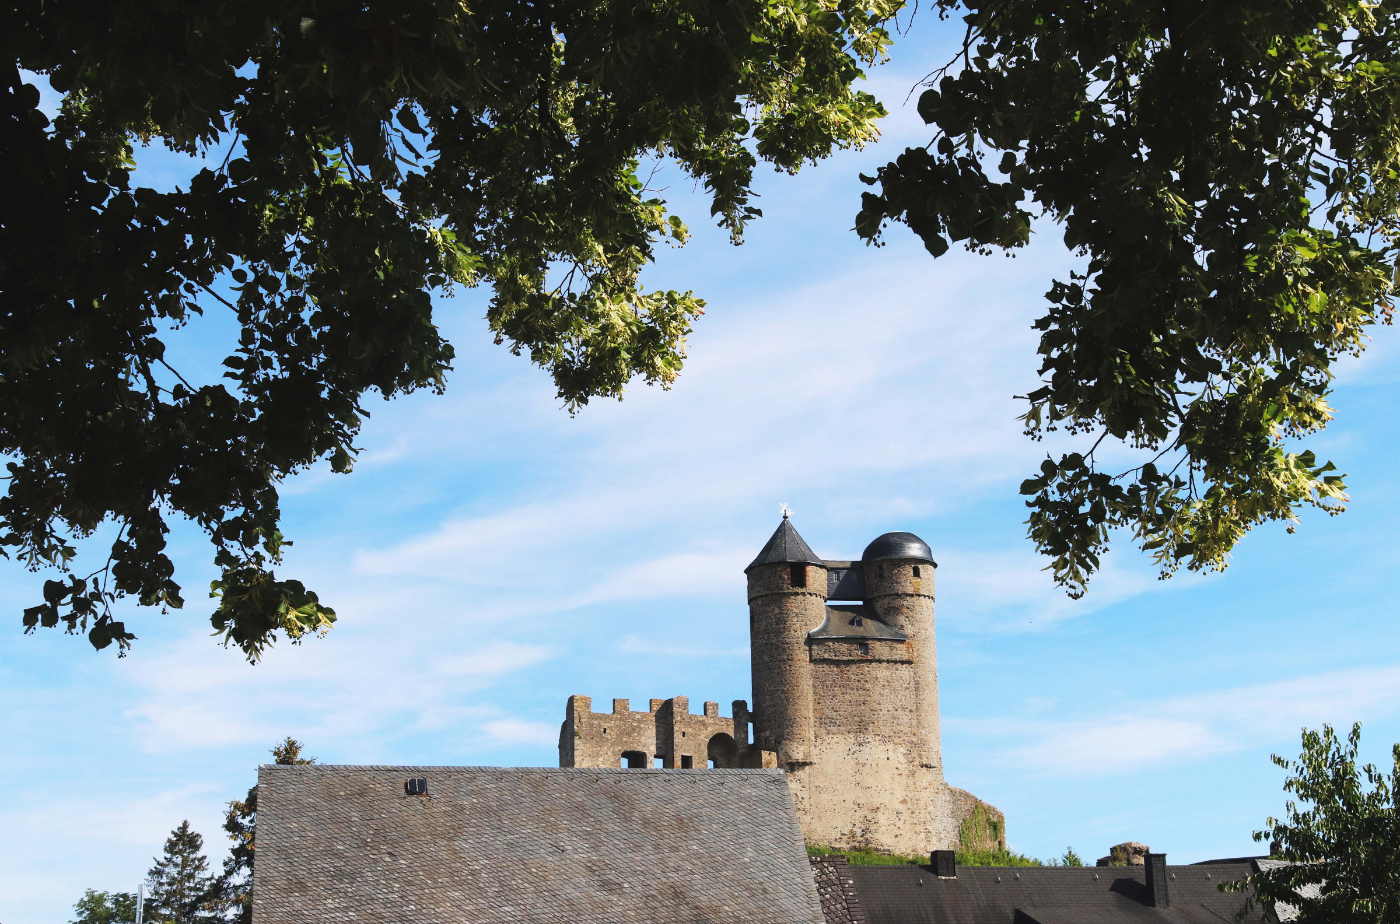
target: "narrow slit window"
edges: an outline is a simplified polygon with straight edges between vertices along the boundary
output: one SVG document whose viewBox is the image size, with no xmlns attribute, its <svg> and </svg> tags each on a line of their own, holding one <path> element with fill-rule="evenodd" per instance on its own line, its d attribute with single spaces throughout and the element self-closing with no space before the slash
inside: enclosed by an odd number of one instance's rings
<svg viewBox="0 0 1400 924">
<path fill-rule="evenodd" d="M 795 588 L 799 587 L 804 588 L 807 586 L 807 570 L 806 565 L 800 564 L 792 564 L 790 567 L 790 585 Z"/>
</svg>

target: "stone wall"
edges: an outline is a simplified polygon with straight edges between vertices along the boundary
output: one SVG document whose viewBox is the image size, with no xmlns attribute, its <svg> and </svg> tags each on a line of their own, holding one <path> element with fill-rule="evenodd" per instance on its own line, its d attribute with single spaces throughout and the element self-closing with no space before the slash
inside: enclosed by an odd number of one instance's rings
<svg viewBox="0 0 1400 924">
<path fill-rule="evenodd" d="M 717 702 L 705 702 L 701 715 L 690 714 L 688 696 L 650 700 L 648 712 L 633 712 L 627 699 L 613 699 L 611 713 L 592 713 L 590 696 L 570 696 L 560 735 L 560 767 L 626 767 L 628 754 L 638 766 L 653 767 L 659 757 L 662 767 L 704 769 L 713 758 L 717 767 L 742 767 L 750 761 L 749 732 L 750 714 L 745 700 L 734 700 L 732 717 L 720 716 Z"/>
<path fill-rule="evenodd" d="M 958 823 L 951 813 L 943 777 L 939 742 L 936 660 L 933 637 L 933 566 L 922 562 L 916 577 L 913 562 L 895 561 L 875 563 L 863 576 L 867 607 L 886 624 L 907 634 L 908 640 L 806 637 L 821 619 L 810 620 L 799 631 L 806 644 L 812 708 L 811 760 L 790 778 L 807 842 L 840 850 L 868 850 L 914 856 L 956 847 Z"/>
<path fill-rule="evenodd" d="M 1001 811 L 964 790 L 949 786 L 947 790 L 947 802 L 949 819 L 958 835 L 956 849 L 976 851 L 1006 850 L 1006 831 L 1004 815 Z"/>
</svg>

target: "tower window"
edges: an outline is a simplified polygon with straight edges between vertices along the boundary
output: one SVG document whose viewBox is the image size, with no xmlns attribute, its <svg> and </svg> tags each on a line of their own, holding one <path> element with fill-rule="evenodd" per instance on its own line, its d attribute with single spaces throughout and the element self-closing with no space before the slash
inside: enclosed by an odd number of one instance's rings
<svg viewBox="0 0 1400 924">
<path fill-rule="evenodd" d="M 681 760 L 681 769 L 693 769 L 693 759 L 692 755 L 682 755 Z"/>
<path fill-rule="evenodd" d="M 790 586 L 796 588 L 805 588 L 807 585 L 807 569 L 805 564 L 792 564 L 790 567 Z"/>
<path fill-rule="evenodd" d="M 860 655 L 864 656 L 868 656 L 870 653 L 869 643 L 865 642 L 859 642 L 859 651 Z"/>
<path fill-rule="evenodd" d="M 912 578 L 920 578 L 920 566 L 914 565 L 912 568 Z"/>
</svg>

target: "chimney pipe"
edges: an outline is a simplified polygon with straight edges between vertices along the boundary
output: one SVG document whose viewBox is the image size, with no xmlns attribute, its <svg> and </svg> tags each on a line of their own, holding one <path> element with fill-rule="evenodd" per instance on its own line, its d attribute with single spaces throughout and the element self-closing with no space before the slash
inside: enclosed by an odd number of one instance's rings
<svg viewBox="0 0 1400 924">
<path fill-rule="evenodd" d="M 957 874 L 956 869 L 955 852 L 951 850 L 933 850 L 931 854 L 931 862 L 935 875 L 940 878 L 956 878 Z"/>
<path fill-rule="evenodd" d="M 1169 906 L 1167 873 L 1166 868 L 1166 855 L 1162 853 L 1149 853 L 1145 855 L 1146 884 L 1148 895 L 1148 903 L 1155 907 L 1163 908 Z"/>
</svg>

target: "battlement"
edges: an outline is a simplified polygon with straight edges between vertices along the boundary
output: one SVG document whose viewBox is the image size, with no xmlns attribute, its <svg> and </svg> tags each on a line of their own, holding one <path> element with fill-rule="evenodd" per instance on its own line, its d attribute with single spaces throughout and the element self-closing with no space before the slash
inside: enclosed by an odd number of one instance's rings
<svg viewBox="0 0 1400 924">
<path fill-rule="evenodd" d="M 566 767 L 625 767 L 638 768 L 658 766 L 670 769 L 695 769 L 764 766 L 761 754 L 752 754 L 749 736 L 751 717 L 746 700 L 732 701 L 732 717 L 719 716 L 719 703 L 706 700 L 701 714 L 691 714 L 687 696 L 650 700 L 647 711 L 632 711 L 628 699 L 612 699 L 612 712 L 594 713 L 590 696 L 574 695 L 569 698 L 560 738 L 560 765 Z"/>
</svg>

